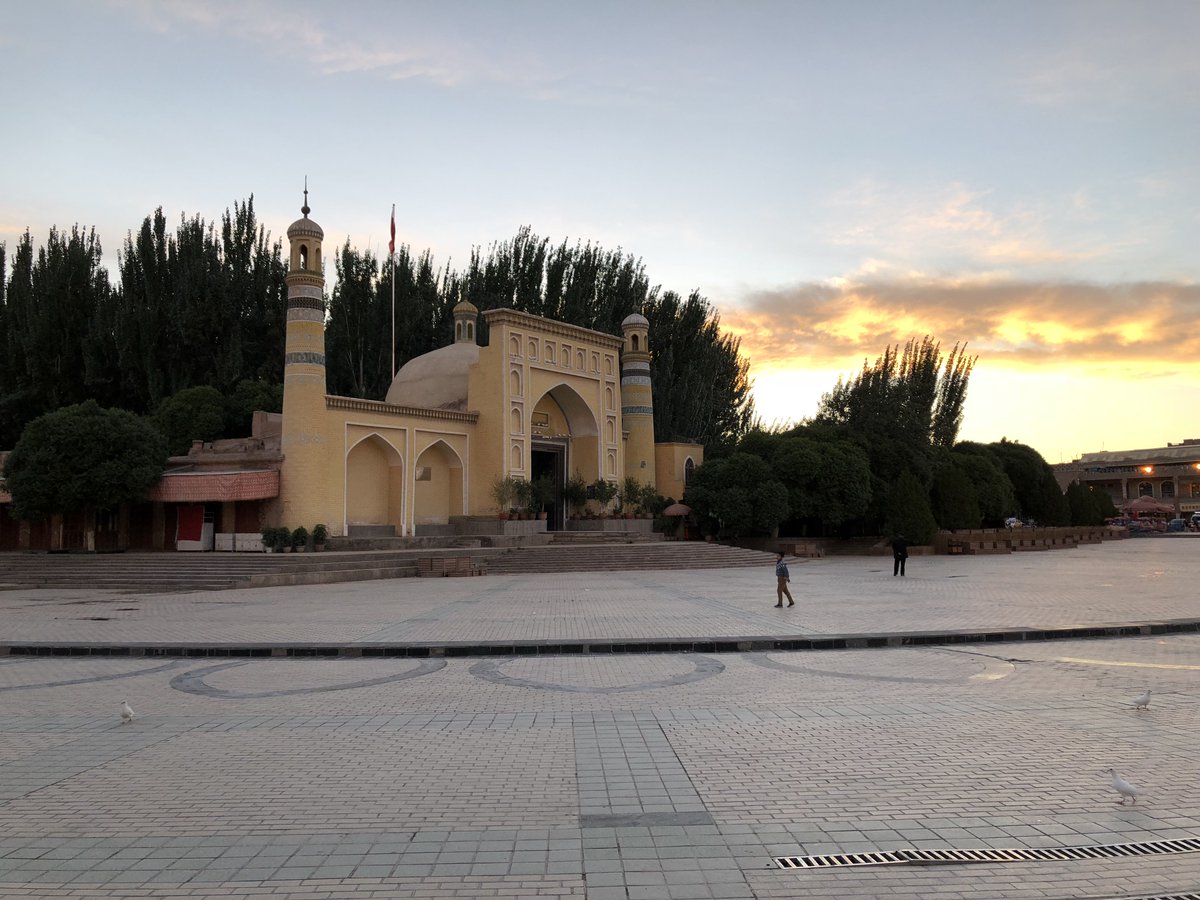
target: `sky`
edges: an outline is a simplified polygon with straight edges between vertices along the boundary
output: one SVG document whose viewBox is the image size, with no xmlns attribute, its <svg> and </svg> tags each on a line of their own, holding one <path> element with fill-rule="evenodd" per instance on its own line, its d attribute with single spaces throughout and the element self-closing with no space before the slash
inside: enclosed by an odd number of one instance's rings
<svg viewBox="0 0 1200 900">
<path fill-rule="evenodd" d="M 96 227 L 112 274 L 125 236 L 160 205 L 171 222 L 198 214 L 210 221 L 252 194 L 260 219 L 277 239 L 298 215 L 304 178 L 327 242 L 386 254 L 388 216 L 396 205 L 397 240 L 450 265 L 527 225 L 540 236 L 597 243 L 642 258 L 652 285 L 707 296 L 750 362 L 757 411 L 766 424 L 796 422 L 814 414 L 822 394 L 893 344 L 928 335 L 976 354 L 961 439 L 1020 440 L 1056 463 L 1089 451 L 1157 447 L 1200 435 L 1200 16 L 1197 2 L 802 2 L 658 0 L 651 2 L 389 2 L 45 0 L 7 6 L 0 20 L 0 82 L 5 86 L 0 147 L 0 239 L 11 247 L 27 228 L 41 244 L 52 225 Z"/>
</svg>

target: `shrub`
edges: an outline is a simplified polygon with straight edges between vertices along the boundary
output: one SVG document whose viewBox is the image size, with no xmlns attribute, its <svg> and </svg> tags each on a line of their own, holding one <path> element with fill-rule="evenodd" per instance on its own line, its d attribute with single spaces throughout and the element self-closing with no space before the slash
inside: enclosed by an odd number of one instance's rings
<svg viewBox="0 0 1200 900">
<path fill-rule="evenodd" d="M 309 539 L 309 534 L 307 530 L 304 526 L 298 526 L 291 534 L 290 538 L 292 547 L 298 549 L 306 547 Z"/>
<path fill-rule="evenodd" d="M 327 542 L 328 536 L 328 532 L 327 527 L 323 524 L 317 524 L 312 531 L 312 540 L 315 545 L 323 545 Z"/>
</svg>

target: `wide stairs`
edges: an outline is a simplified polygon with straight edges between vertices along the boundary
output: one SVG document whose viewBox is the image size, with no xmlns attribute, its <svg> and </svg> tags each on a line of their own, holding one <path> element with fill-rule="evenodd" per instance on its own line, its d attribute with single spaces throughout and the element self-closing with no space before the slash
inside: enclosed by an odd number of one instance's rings
<svg viewBox="0 0 1200 900">
<path fill-rule="evenodd" d="M 561 539 L 557 534 L 550 545 L 513 549 L 487 562 L 488 574 L 513 574 L 620 571 L 635 570 L 685 570 L 761 566 L 773 565 L 775 554 L 704 542 L 666 542 L 659 540 L 629 540 L 607 536 L 593 538 L 593 542 L 575 535 Z"/>
<path fill-rule="evenodd" d="M 470 548 L 271 554 L 137 552 L 101 554 L 0 553 L 0 590 L 24 588 L 95 589 L 150 593 L 335 583 L 447 574 L 511 574 L 668 569 L 703 569 L 770 565 L 773 554 L 703 542 L 664 542 L 659 535 L 565 535 L 550 545 L 510 549 Z"/>
<path fill-rule="evenodd" d="M 393 552 L 306 553 L 268 554 L 137 552 L 106 554 L 78 554 L 0 553 L 0 588 L 84 588 L 146 592 L 221 589 L 343 582 L 416 576 L 419 555 L 431 556 L 430 550 L 421 554 Z M 439 551 L 462 555 L 462 551 Z"/>
</svg>

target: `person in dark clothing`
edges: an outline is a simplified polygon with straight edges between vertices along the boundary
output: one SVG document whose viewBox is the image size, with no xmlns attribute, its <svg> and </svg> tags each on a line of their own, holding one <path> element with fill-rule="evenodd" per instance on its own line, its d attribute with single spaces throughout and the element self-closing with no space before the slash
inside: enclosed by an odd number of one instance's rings
<svg viewBox="0 0 1200 900">
<path fill-rule="evenodd" d="M 781 551 L 776 554 L 776 562 L 775 571 L 777 579 L 777 607 L 783 607 L 783 597 L 786 595 L 788 599 L 788 606 L 794 606 L 794 601 L 790 592 L 788 585 L 790 581 L 790 573 L 787 565 L 784 559 L 784 553 Z"/>
<path fill-rule="evenodd" d="M 893 551 L 894 567 L 893 575 L 905 576 L 905 564 L 908 557 L 908 552 L 909 542 L 901 533 L 892 540 L 891 545 Z"/>
</svg>

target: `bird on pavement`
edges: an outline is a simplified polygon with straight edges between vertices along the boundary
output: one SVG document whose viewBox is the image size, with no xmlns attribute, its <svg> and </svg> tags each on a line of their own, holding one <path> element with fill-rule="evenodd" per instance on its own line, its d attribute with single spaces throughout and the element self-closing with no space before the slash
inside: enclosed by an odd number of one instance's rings
<svg viewBox="0 0 1200 900">
<path fill-rule="evenodd" d="M 1149 705 L 1151 697 L 1151 690 L 1147 689 L 1144 693 L 1139 696 L 1132 702 L 1135 709 L 1147 709 Z"/>
<path fill-rule="evenodd" d="M 134 712 L 126 700 L 123 700 L 121 704 L 120 715 L 123 724 L 128 724 L 134 719 Z"/>
<path fill-rule="evenodd" d="M 1111 775 L 1111 787 L 1120 794 L 1122 798 L 1119 802 L 1119 805 L 1124 805 L 1127 798 L 1132 800 L 1132 804 L 1136 804 L 1136 798 L 1139 792 L 1137 788 L 1126 780 L 1113 768 L 1104 770 Z"/>
</svg>

